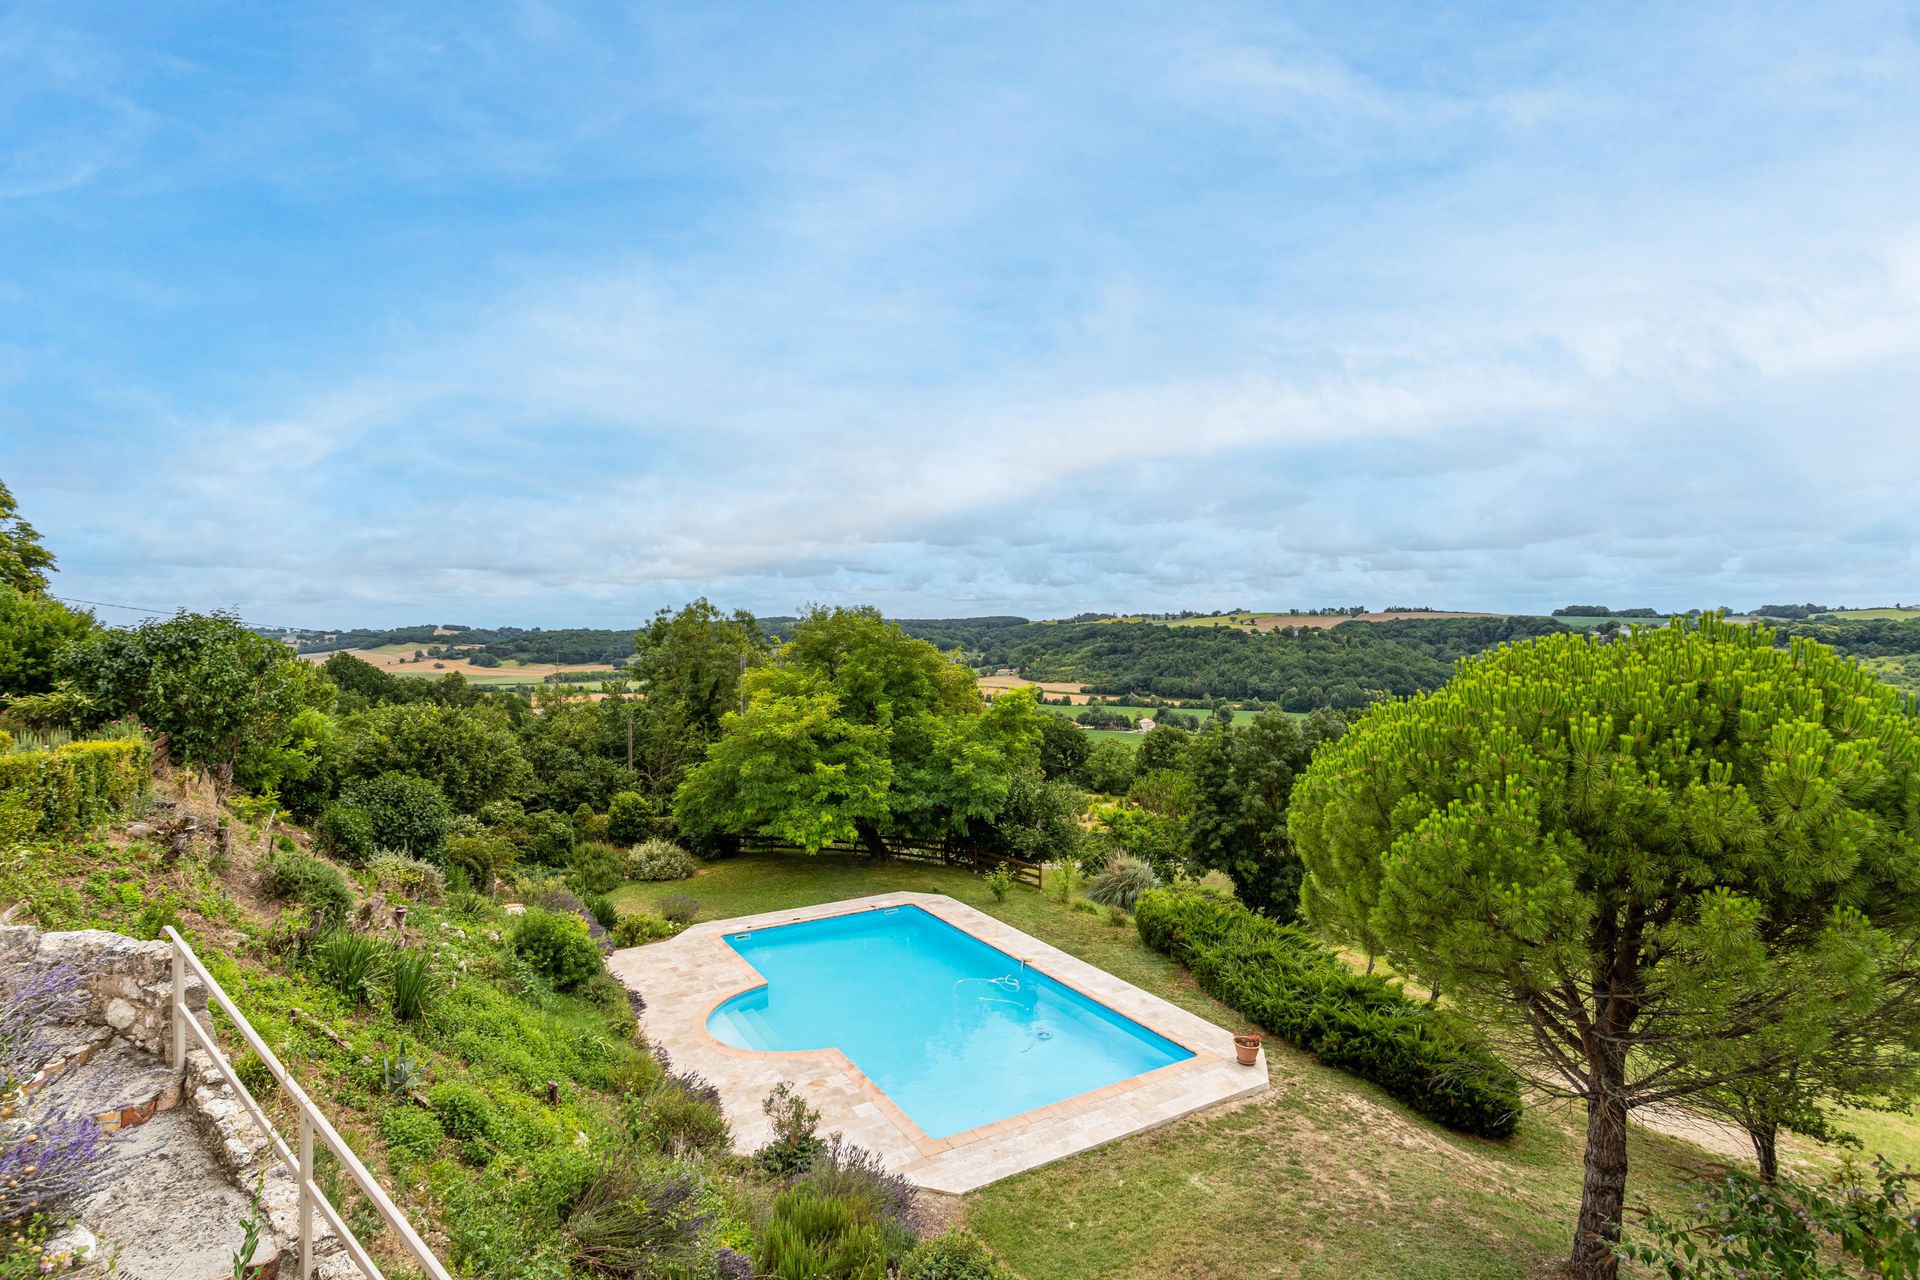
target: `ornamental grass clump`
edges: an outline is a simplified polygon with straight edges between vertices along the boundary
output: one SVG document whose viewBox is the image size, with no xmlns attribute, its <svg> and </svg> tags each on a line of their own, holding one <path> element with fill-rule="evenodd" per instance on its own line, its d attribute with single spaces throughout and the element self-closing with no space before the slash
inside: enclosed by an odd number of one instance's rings
<svg viewBox="0 0 1920 1280">
<path fill-rule="evenodd" d="M 327 934 L 314 943 L 308 954 L 308 963 L 320 978 L 356 1004 L 372 1003 L 380 980 L 384 976 L 389 959 L 386 945 L 374 937 L 340 929 Z"/>
<path fill-rule="evenodd" d="M 423 951 L 401 948 L 393 956 L 390 968 L 391 1006 L 394 1017 L 403 1022 L 417 1021 L 424 1016 L 435 994 L 436 982 L 430 957 Z"/>
<path fill-rule="evenodd" d="M 1116 853 L 1103 869 L 1088 881 L 1085 892 L 1088 899 L 1099 905 L 1119 908 L 1124 911 L 1132 911 L 1142 895 L 1160 887 L 1162 882 L 1152 866 L 1140 858 L 1124 853 Z"/>
</svg>

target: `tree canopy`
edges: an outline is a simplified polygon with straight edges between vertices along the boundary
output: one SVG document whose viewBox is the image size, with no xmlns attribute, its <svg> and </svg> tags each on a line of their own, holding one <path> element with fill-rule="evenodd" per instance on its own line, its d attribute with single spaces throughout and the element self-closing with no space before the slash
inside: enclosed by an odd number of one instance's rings
<svg viewBox="0 0 1920 1280">
<path fill-rule="evenodd" d="M 973 675 L 924 641 L 915 640 L 868 608 L 814 610 L 798 623 L 770 666 L 749 669 L 742 680 L 747 709 L 722 717 L 720 735 L 677 792 L 675 807 L 681 826 L 698 831 L 752 832 L 788 840 L 814 851 L 828 843 L 858 839 L 875 853 L 884 853 L 883 835 L 935 836 L 962 831 L 969 821 L 989 822 L 1003 809 L 1015 771 L 1038 766 L 1043 714 L 1024 691 L 1001 696 L 990 707 L 980 699 Z"/>
<path fill-rule="evenodd" d="M 1218 721 L 1193 740 L 1186 766 L 1195 783 L 1194 815 L 1189 826 L 1190 856 L 1196 867 L 1223 870 L 1233 882 L 1238 899 L 1251 908 L 1284 923 L 1293 921 L 1299 910 L 1302 869 L 1287 828 L 1287 811 L 1294 784 L 1319 744 L 1337 739 L 1347 727 L 1337 713 L 1322 709 L 1303 723 L 1287 713 L 1268 710 L 1238 730 Z"/>
<path fill-rule="evenodd" d="M 168 736 L 171 754 L 180 762 L 209 768 L 224 783 L 252 755 L 273 750 L 288 739 L 296 716 L 304 709 L 331 707 L 335 687 L 282 645 L 246 629 L 235 616 L 219 613 L 203 615 L 182 611 L 168 620 L 149 620 L 133 628 L 98 631 L 67 650 L 65 661 L 76 687 L 93 698 L 102 716 L 132 715 Z"/>
<path fill-rule="evenodd" d="M 1920 724 L 1912 704 L 1824 646 L 1800 640 L 1776 649 L 1771 632 L 1709 617 L 1606 643 L 1568 634 L 1510 646 L 1465 662 L 1441 691 L 1379 706 L 1315 758 L 1291 798 L 1290 829 L 1306 869 L 1308 909 L 1320 925 L 1376 949 L 1532 1048 L 1588 1107 L 1586 1180 L 1572 1258 L 1579 1276 L 1612 1277 L 1626 1178 L 1626 1111 L 1779 1069 L 1783 1055 L 1812 1053 L 1911 974 L 1920 897 Z"/>
<path fill-rule="evenodd" d="M 69 645 L 89 634 L 96 624 L 91 614 L 75 611 L 43 595 L 29 593 L 9 585 L 0 585 L 0 696 L 46 694 L 58 680 L 60 656 Z"/>
<path fill-rule="evenodd" d="M 55 566 L 55 556 L 44 547 L 35 528 L 19 515 L 17 502 L 4 482 L 0 482 L 0 585 L 21 593 L 44 592 L 49 583 L 48 574 Z"/>
</svg>

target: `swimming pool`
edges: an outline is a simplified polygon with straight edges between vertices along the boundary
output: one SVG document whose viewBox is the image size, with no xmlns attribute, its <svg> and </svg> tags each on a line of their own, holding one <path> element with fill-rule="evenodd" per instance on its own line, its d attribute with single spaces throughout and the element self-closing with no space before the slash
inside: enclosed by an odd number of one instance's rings
<svg viewBox="0 0 1920 1280">
<path fill-rule="evenodd" d="M 707 1018 L 713 1037 L 736 1048 L 764 1052 L 838 1048 L 930 1138 L 945 1138 L 1194 1057 L 1188 1050 L 919 908 L 905 904 L 727 935 L 727 942 L 767 983 L 722 1002 Z"/>
</svg>

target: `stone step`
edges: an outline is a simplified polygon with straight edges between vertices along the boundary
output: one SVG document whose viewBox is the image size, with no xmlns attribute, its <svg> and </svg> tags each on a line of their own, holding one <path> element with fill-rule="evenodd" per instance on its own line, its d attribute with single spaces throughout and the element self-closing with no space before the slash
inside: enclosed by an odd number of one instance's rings
<svg viewBox="0 0 1920 1280">
<path fill-rule="evenodd" d="M 178 1077 L 161 1062 L 115 1036 L 91 1051 L 69 1058 L 64 1065 L 44 1075 L 28 1095 L 26 1109 L 29 1116 L 92 1116 L 107 1133 L 136 1126 L 177 1105 L 180 1095 Z"/>
<path fill-rule="evenodd" d="M 104 1144 L 96 1188 L 76 1205 L 76 1218 L 99 1239 L 99 1261 L 114 1260 L 113 1280 L 231 1280 L 234 1256 L 243 1241 L 250 1196 L 231 1185 L 185 1109 L 158 1113 L 146 1122 L 113 1135 Z M 279 1273 L 283 1246 L 263 1224 L 261 1241 L 253 1256 L 253 1273 L 264 1278 Z"/>
</svg>

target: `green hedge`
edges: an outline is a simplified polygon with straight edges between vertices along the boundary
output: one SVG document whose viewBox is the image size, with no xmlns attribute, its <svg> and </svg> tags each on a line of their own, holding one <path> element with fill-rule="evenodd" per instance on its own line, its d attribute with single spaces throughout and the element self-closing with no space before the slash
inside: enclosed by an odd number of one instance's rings
<svg viewBox="0 0 1920 1280">
<path fill-rule="evenodd" d="M 1522 1106 L 1517 1077 L 1449 1013 L 1408 999 L 1396 986 L 1380 978 L 1356 973 L 1309 934 L 1258 915 L 1238 903 L 1191 889 L 1161 889 L 1141 896 L 1135 919 L 1144 942 L 1187 967 L 1204 989 L 1259 1025 L 1332 1065 L 1376 1084 L 1424 1115 L 1463 1132 L 1503 1138 L 1515 1132 Z"/>
<path fill-rule="evenodd" d="M 49 751 L 17 752 L 0 756 L 0 822 L 13 838 L 77 832 L 126 809 L 149 785 L 152 760 L 151 744 L 139 738 L 72 743 Z"/>
</svg>

